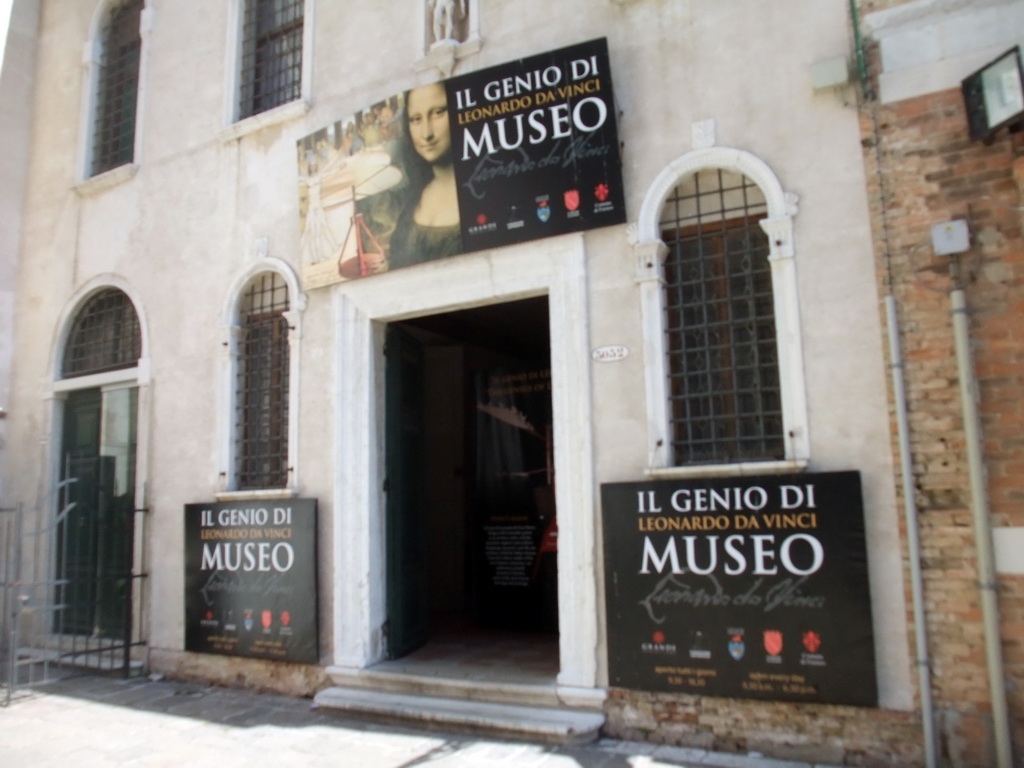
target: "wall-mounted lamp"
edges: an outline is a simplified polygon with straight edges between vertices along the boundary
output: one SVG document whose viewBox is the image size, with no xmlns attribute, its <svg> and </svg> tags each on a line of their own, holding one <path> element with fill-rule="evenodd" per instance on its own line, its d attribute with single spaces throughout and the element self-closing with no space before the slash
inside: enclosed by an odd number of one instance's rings
<svg viewBox="0 0 1024 768">
<path fill-rule="evenodd" d="M 988 141 L 999 128 L 1009 124 L 1019 122 L 1024 115 L 1024 73 L 1019 46 L 1015 46 L 962 81 L 962 91 L 966 108 L 970 139 Z"/>
</svg>

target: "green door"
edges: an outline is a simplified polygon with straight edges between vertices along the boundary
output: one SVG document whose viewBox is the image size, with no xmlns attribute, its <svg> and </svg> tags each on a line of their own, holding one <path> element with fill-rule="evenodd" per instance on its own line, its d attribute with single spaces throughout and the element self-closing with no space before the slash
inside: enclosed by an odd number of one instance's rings
<svg viewBox="0 0 1024 768">
<path fill-rule="evenodd" d="M 57 546 L 57 566 L 61 592 L 57 602 L 65 607 L 57 618 L 57 630 L 67 634 L 119 637 L 130 620 L 131 580 L 134 539 L 134 502 L 136 437 L 136 390 L 131 387 L 103 392 L 99 388 L 69 392 L 64 409 L 61 461 L 62 479 L 71 481 L 62 500 L 65 513 L 58 527 Z"/>
<path fill-rule="evenodd" d="M 386 576 L 387 628 L 386 652 L 387 658 L 400 658 L 426 643 L 428 628 L 427 588 L 428 584 L 424 501 L 424 360 L 421 345 L 407 332 L 393 324 L 388 326 L 385 346 L 386 368 L 386 413 L 385 418 L 386 462 Z"/>
</svg>

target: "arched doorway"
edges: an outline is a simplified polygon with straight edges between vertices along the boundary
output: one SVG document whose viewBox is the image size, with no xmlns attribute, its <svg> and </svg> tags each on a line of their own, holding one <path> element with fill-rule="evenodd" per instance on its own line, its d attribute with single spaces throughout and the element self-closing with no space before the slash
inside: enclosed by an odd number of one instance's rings
<svg viewBox="0 0 1024 768">
<path fill-rule="evenodd" d="M 51 629 L 65 662 L 108 669 L 130 669 L 132 647 L 138 644 L 136 605 L 139 591 L 136 564 L 140 538 L 136 523 L 140 504 L 136 500 L 139 393 L 139 361 L 142 356 L 142 335 L 138 316 L 130 298 L 120 289 L 106 286 L 88 296 L 72 319 L 60 357 L 55 391 L 63 402 L 59 429 L 58 482 L 54 538 L 55 602 Z"/>
</svg>

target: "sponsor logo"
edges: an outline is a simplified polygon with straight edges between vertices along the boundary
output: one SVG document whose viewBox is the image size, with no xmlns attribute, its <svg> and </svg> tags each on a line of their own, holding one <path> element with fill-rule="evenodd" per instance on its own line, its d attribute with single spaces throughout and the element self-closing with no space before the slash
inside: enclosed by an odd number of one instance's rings
<svg viewBox="0 0 1024 768">
<path fill-rule="evenodd" d="M 551 210 L 547 196 L 537 199 L 538 206 L 536 212 L 538 219 L 542 222 L 546 222 L 550 220 L 551 216 Z"/>
<path fill-rule="evenodd" d="M 641 650 L 643 653 L 666 654 L 675 654 L 677 650 L 676 644 L 667 642 L 667 638 L 664 632 L 660 630 L 655 630 L 652 634 L 651 642 L 641 643 Z"/>
<path fill-rule="evenodd" d="M 738 661 L 743 658 L 746 649 L 742 634 L 735 634 L 730 637 L 728 644 L 728 651 L 730 655 L 734 660 Z"/>
<path fill-rule="evenodd" d="M 247 609 L 244 611 L 243 624 L 245 631 L 251 631 L 254 625 L 253 612 L 251 609 Z"/>
<path fill-rule="evenodd" d="M 802 666 L 825 667 L 826 663 L 824 656 L 817 652 L 821 649 L 822 641 L 821 636 L 817 631 L 809 630 L 802 634 L 802 642 L 806 652 L 801 654 L 800 662 Z"/>
<path fill-rule="evenodd" d="M 704 647 L 704 640 L 703 633 L 696 630 L 693 634 L 693 638 L 689 652 L 689 657 L 696 659 L 711 659 L 711 651 Z"/>
<path fill-rule="evenodd" d="M 269 629 L 272 623 L 272 612 L 269 610 L 263 610 L 261 613 L 261 622 L 264 629 Z"/>
<path fill-rule="evenodd" d="M 509 230 L 521 228 L 525 226 L 525 222 L 522 217 L 522 215 L 517 206 L 513 205 L 510 206 L 506 228 Z"/>
<path fill-rule="evenodd" d="M 594 194 L 596 199 L 601 202 L 605 202 L 611 194 L 609 188 L 606 184 L 602 183 L 595 186 Z"/>
<path fill-rule="evenodd" d="M 802 639 L 803 644 L 808 653 L 817 653 L 821 646 L 821 636 L 816 632 L 812 630 L 804 633 Z"/>
<path fill-rule="evenodd" d="M 763 634 L 764 642 L 764 647 L 767 653 L 772 656 L 779 656 L 783 648 L 783 637 L 781 631 L 777 630 L 765 630 Z"/>
<path fill-rule="evenodd" d="M 564 203 L 567 210 L 571 212 L 575 211 L 579 208 L 580 202 L 580 194 L 578 190 L 572 189 L 574 190 L 568 190 L 564 192 Z"/>
<path fill-rule="evenodd" d="M 290 626 L 291 620 L 291 615 L 289 611 L 282 611 L 280 618 L 281 624 L 286 627 Z"/>
<path fill-rule="evenodd" d="M 494 222 L 490 222 L 486 214 L 481 212 L 474 218 L 475 224 L 468 227 L 468 233 L 472 235 L 487 232 L 497 231 L 497 224 Z"/>
</svg>

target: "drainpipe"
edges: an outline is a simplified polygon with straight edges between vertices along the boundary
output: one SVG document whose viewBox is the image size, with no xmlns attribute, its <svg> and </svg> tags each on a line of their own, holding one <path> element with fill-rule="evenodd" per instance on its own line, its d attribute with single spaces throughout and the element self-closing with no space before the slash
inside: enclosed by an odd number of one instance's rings
<svg viewBox="0 0 1024 768">
<path fill-rule="evenodd" d="M 931 664 L 929 656 L 926 624 L 924 612 L 923 584 L 917 514 L 909 433 L 909 424 L 904 381 L 904 365 L 899 337 L 895 297 L 891 293 L 885 297 L 893 385 L 897 423 L 900 461 L 902 470 L 902 483 L 913 611 L 925 754 L 927 768 L 938 768 L 934 714 L 931 686 Z"/>
<path fill-rule="evenodd" d="M 862 95 L 867 99 L 871 99 L 870 88 L 870 82 L 867 67 L 863 39 L 860 27 L 859 12 L 857 5 L 857 0 L 850 0 L 850 13 L 854 39 L 854 45 L 858 79 L 860 83 Z"/>
<path fill-rule="evenodd" d="M 896 413 L 910 576 L 916 655 L 926 768 L 938 768 L 937 742 L 931 680 L 931 671 L 924 603 L 919 534 L 910 442 L 910 433 L 904 374 L 904 365 L 899 337 L 895 297 L 890 292 L 885 298 L 893 387 Z M 876 113 L 867 103 L 873 99 L 858 9 L 858 0 L 850 0 L 849 6 L 862 104 L 861 109 L 871 117 L 879 188 L 880 212 L 886 281 L 891 291 L 892 279 L 888 227 L 884 202 L 884 178 L 882 173 L 881 140 Z"/>
<path fill-rule="evenodd" d="M 969 473 L 972 515 L 978 566 L 978 575 L 993 723 L 993 731 L 998 768 L 1012 768 L 1011 742 L 1000 640 L 997 592 L 991 525 L 982 458 L 982 446 L 977 387 L 970 356 L 967 309 L 964 290 L 955 279 L 956 288 L 951 293 L 951 308 Z M 954 278 L 957 264 L 953 261 Z"/>
</svg>

